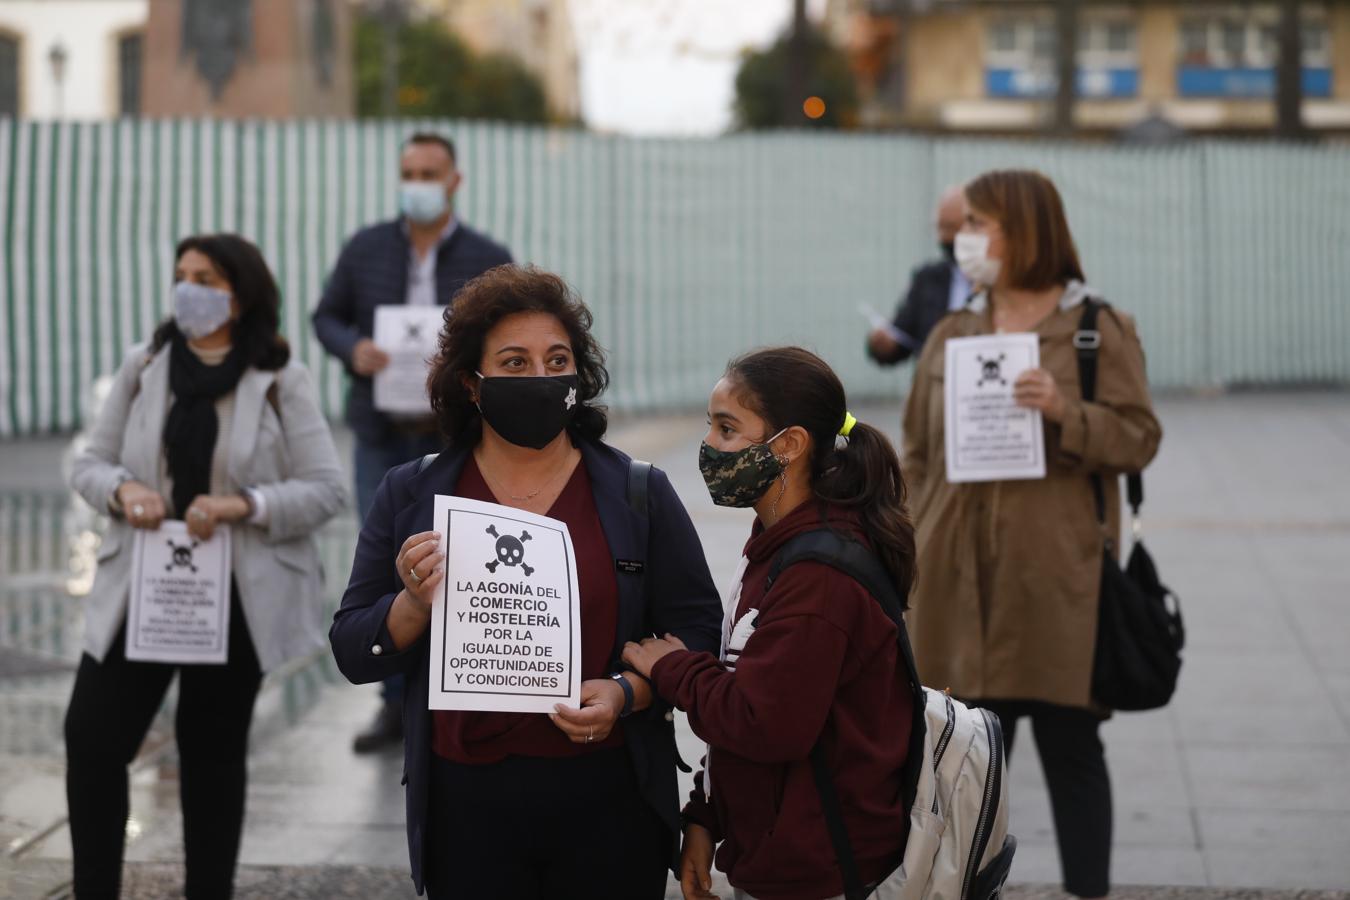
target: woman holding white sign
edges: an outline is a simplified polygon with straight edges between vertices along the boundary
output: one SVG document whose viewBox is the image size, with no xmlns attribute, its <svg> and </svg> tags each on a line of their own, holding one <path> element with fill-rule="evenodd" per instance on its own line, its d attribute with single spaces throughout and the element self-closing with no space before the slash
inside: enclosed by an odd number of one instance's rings
<svg viewBox="0 0 1350 900">
<path fill-rule="evenodd" d="M 958 262 L 979 291 L 965 308 L 948 316 L 934 329 L 918 364 L 904 419 L 904 470 L 913 490 L 920 571 L 909 622 L 920 672 L 926 684 L 950 686 L 953 694 L 999 713 L 1010 749 L 1018 717 L 1030 717 L 1051 796 L 1066 892 L 1088 898 L 1107 894 L 1111 833 L 1111 788 L 1097 727 L 1106 712 L 1089 696 L 1104 540 L 1118 541 L 1118 474 L 1142 470 L 1158 450 L 1162 430 L 1152 410 L 1141 345 L 1131 317 L 1105 304 L 1088 288 L 1058 192 L 1046 177 L 1029 171 L 996 171 L 981 176 L 966 186 L 967 221 L 955 240 Z M 1001 393 L 1015 407 L 1038 414 L 1036 441 L 1043 444 L 1042 472 L 954 476 L 952 444 L 964 423 L 953 421 L 953 397 Z M 1029 341 L 1040 362 L 1012 369 L 1012 358 L 980 344 L 1001 335 Z M 1084 402 L 1079 381 L 1079 348 L 1097 352 L 1096 399 Z M 1106 475 L 1105 531 L 1098 523 L 1089 474 Z M 952 354 L 972 346 L 980 350 L 979 366 L 952 366 Z M 967 459 L 979 461 L 981 434 L 975 429 Z M 1096 329 L 1083 328 L 1090 305 Z"/>
<path fill-rule="evenodd" d="M 404 708 L 408 840 L 414 883 L 433 897 L 535 897 L 660 898 L 677 849 L 679 829 L 673 725 L 645 679 L 619 664 L 623 644 L 656 632 L 674 632 L 693 647 L 716 646 L 722 609 L 694 527 L 664 473 L 638 464 L 602 442 L 608 420 L 596 402 L 608 380 L 587 309 L 559 278 L 536 270 L 503 265 L 470 282 L 458 296 L 443 332 L 427 387 L 449 451 L 393 469 L 385 476 L 361 531 L 349 584 L 329 635 L 340 669 L 354 683 L 376 682 L 398 672 L 409 675 Z M 549 700 L 546 714 L 519 711 L 523 702 L 548 697 L 579 669 L 579 706 Z M 570 536 L 576 572 L 542 571 L 559 559 L 556 545 L 548 554 L 541 524 Z M 433 519 L 437 503 L 481 519 L 449 548 L 441 541 L 458 526 Z M 461 677 L 482 689 L 462 705 L 432 703 Z M 568 583 L 575 583 L 580 620 L 579 648 L 566 635 Z M 472 636 L 448 631 L 478 621 Z M 465 606 L 448 612 L 457 596 Z"/>
<path fill-rule="evenodd" d="M 91 505 L 111 516 L 85 612 L 85 646 L 65 722 L 69 816 L 74 862 L 74 892 L 79 898 L 118 896 L 128 804 L 128 765 L 136 754 L 176 672 L 180 676 L 176 718 L 188 898 L 230 897 L 244 816 L 247 740 L 262 674 L 322 647 L 320 564 L 311 534 L 342 507 L 345 495 L 336 451 L 308 375 L 279 333 L 279 292 L 258 248 L 233 234 L 188 237 L 177 246 L 171 317 L 158 327 L 150 344 L 130 352 L 92 429 L 88 447 L 73 463 L 72 485 Z M 160 606 L 149 608 L 157 588 Z"/>
</svg>

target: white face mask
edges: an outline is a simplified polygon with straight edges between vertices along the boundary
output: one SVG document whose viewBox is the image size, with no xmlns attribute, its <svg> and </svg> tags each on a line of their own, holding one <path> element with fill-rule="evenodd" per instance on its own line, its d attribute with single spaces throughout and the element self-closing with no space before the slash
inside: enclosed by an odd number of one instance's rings
<svg viewBox="0 0 1350 900">
<path fill-rule="evenodd" d="M 400 211 L 411 221 L 418 224 L 430 224 L 444 214 L 448 207 L 445 183 L 439 182 L 402 181 L 400 185 L 399 194 Z"/>
<path fill-rule="evenodd" d="M 954 253 L 958 267 L 970 282 L 986 287 L 991 287 L 997 282 L 1001 269 L 1001 260 L 991 258 L 987 255 L 990 243 L 989 235 L 964 232 L 959 232 L 955 239 Z"/>
</svg>

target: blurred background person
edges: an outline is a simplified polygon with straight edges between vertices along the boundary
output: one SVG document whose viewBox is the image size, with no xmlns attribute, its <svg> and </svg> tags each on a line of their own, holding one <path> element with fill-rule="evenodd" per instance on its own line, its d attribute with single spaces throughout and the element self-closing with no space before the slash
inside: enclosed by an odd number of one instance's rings
<svg viewBox="0 0 1350 900">
<path fill-rule="evenodd" d="M 636 511 L 628 495 L 631 459 L 602 442 L 608 415 L 595 401 L 609 381 L 600 349 L 591 333 L 591 314 L 557 275 L 509 266 L 486 274 L 468 286 L 445 325 L 429 384 L 447 450 L 423 468 L 420 460 L 395 468 L 384 478 L 359 536 L 351 578 L 329 635 L 340 670 L 356 684 L 407 674 L 405 761 L 409 847 L 414 883 L 433 897 L 589 897 L 634 900 L 662 898 L 680 835 L 674 728 L 646 679 L 619 664 L 624 642 L 672 632 L 693 649 L 712 651 L 720 640 L 721 605 L 692 522 L 664 472 L 649 470 L 646 514 Z M 431 517 L 436 494 L 455 495 L 549 516 L 566 522 L 574 544 L 581 619 L 581 709 L 557 705 L 554 715 L 428 710 L 431 602 L 446 571 Z"/>
<path fill-rule="evenodd" d="M 176 247 L 172 317 L 158 326 L 150 346 L 133 349 L 121 367 L 84 450 L 74 462 L 72 485 L 88 503 L 112 516 L 85 609 L 85 644 L 65 722 L 69 821 L 74 859 L 74 893 L 80 897 L 117 897 L 129 806 L 127 767 L 136 754 L 176 672 L 179 676 L 176 722 L 188 898 L 230 897 L 244 816 L 247 744 L 254 704 L 264 673 L 323 647 L 320 561 L 312 534 L 345 504 L 342 469 L 309 376 L 279 334 L 278 288 L 258 249 L 234 234 L 188 237 Z M 124 646 L 135 529 L 157 529 L 165 519 L 182 519 L 193 536 L 205 540 L 222 527 L 231 531 L 232 563 L 227 663 L 182 665 L 126 660 Z"/>
<path fill-rule="evenodd" d="M 435 133 L 415 133 L 406 140 L 400 157 L 399 218 L 368 227 L 352 237 L 342 251 L 312 317 L 315 333 L 327 351 L 341 361 L 352 377 L 345 418 L 353 432 L 355 496 L 358 516 L 364 521 L 381 480 L 388 468 L 442 449 L 433 416 L 393 416 L 375 408 L 372 377 L 389 364 L 389 356 L 373 342 L 375 310 L 381 303 L 447 307 L 466 283 L 492 267 L 511 262 L 511 252 L 457 219 L 452 200 L 462 180 L 452 141 Z M 394 676 L 381 686 L 382 704 L 369 727 L 354 738 L 353 749 L 360 754 L 399 744 L 402 737 L 402 676 Z"/>
<path fill-rule="evenodd" d="M 909 287 L 902 299 L 889 326 L 878 325 L 869 333 L 867 347 L 869 356 L 881 365 L 890 366 L 919 355 L 928 336 L 940 320 L 950 312 L 962 308 L 970 297 L 972 285 L 956 263 L 954 248 L 955 237 L 964 222 L 965 202 L 962 186 L 956 185 L 944 191 L 937 206 L 935 226 L 941 258 L 926 263 L 914 270 Z"/>
<path fill-rule="evenodd" d="M 1119 546 L 1119 473 L 1142 470 L 1156 454 L 1162 431 L 1152 409 L 1142 348 L 1131 317 L 1108 306 L 1100 311 L 1096 401 L 1082 401 L 1074 342 L 1085 302 L 1101 302 L 1087 285 L 1058 191 L 1046 177 L 1029 171 L 995 171 L 978 177 L 966 187 L 967 219 L 956 239 L 956 256 L 979 292 L 966 307 L 938 324 L 921 356 L 905 414 L 903 468 L 911 487 L 918 532 L 918 579 L 909 616 L 923 683 L 949 687 L 954 695 L 998 713 L 1011 751 L 1018 718 L 1030 717 L 1051 799 L 1065 890 L 1080 897 L 1101 897 L 1108 893 L 1112 826 L 1111 788 L 1098 727 L 1108 713 L 1090 695 L 1104 540 Z M 1015 403 L 1043 415 L 1047 474 L 1043 479 L 952 483 L 945 478 L 944 389 L 945 342 L 950 338 L 1028 332 L 1040 336 L 1040 367 L 1022 372 L 1013 385 Z M 1105 477 L 1107 530 L 1098 523 L 1090 473 Z"/>
</svg>

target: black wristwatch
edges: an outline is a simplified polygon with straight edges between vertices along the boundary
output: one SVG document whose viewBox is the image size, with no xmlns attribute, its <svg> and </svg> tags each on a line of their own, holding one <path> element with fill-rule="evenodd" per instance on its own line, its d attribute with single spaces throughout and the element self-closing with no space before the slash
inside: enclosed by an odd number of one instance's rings
<svg viewBox="0 0 1350 900">
<path fill-rule="evenodd" d="M 633 712 L 634 700 L 634 691 L 632 686 L 628 679 L 620 672 L 614 672 L 609 677 L 617 682 L 622 688 L 624 695 L 624 704 L 619 714 L 619 718 L 626 718 Z"/>
</svg>

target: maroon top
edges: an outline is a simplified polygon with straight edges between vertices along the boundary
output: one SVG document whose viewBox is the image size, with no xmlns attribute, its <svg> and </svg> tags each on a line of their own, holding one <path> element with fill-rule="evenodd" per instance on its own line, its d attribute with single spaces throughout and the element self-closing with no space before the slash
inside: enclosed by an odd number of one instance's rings
<svg viewBox="0 0 1350 900">
<path fill-rule="evenodd" d="M 583 461 L 577 467 L 547 515 L 567 523 L 575 551 L 580 599 L 582 651 L 581 658 L 581 680 L 606 677 L 618 621 L 618 590 L 613 561 L 594 500 L 591 482 Z M 466 764 L 489 764 L 510 756 L 561 757 L 584 754 L 594 749 L 621 746 L 624 742 L 621 724 L 617 723 L 607 738 L 588 745 L 573 743 L 545 714 L 447 711 L 433 711 L 432 751 L 448 760 Z M 455 496 L 493 503 L 497 502 L 470 453 L 455 489 Z"/>
<path fill-rule="evenodd" d="M 744 552 L 748 559 L 735 618 L 750 616 L 755 625 L 741 652 L 722 664 L 711 654 L 685 651 L 668 654 L 653 667 L 652 682 L 659 695 L 687 712 L 694 733 L 711 744 L 711 798 L 705 792 L 701 773 L 684 816 L 707 827 L 722 841 L 715 858 L 733 885 L 764 900 L 804 900 L 841 894 L 842 880 L 825 824 L 808 756 L 819 741 L 837 789 L 860 876 L 867 883 L 885 874 L 898 858 L 905 811 L 900 798 L 901 769 L 906 757 L 914 707 L 907 673 L 898 653 L 896 628 L 877 602 L 857 581 L 822 562 L 803 562 L 787 567 L 766 594 L 766 578 L 776 554 L 792 536 L 824 526 L 820 504 L 807 501 L 766 531 L 757 520 Z M 856 513 L 828 505 L 824 517 L 830 527 L 867 542 Z"/>
</svg>

